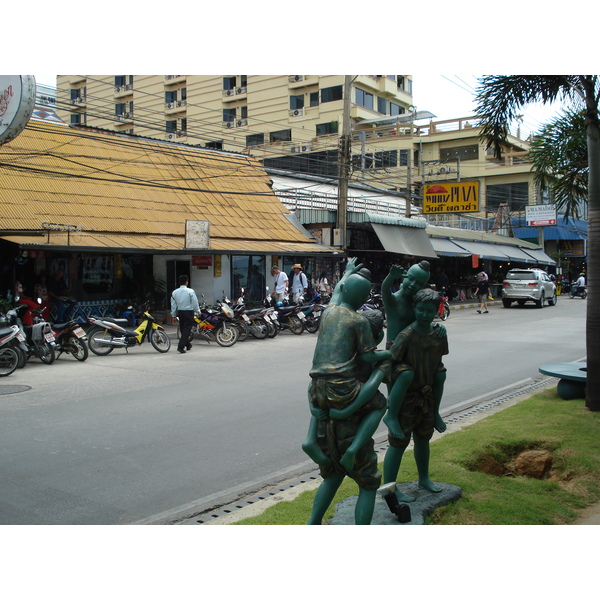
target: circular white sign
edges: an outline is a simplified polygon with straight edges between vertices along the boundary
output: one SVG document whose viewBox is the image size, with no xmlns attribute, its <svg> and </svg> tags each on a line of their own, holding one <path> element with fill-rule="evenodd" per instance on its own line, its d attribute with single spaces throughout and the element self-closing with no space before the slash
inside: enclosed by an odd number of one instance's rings
<svg viewBox="0 0 600 600">
<path fill-rule="evenodd" d="M 9 75 L 0 75 L 0 145 L 10 141 L 19 135 L 27 124 L 34 110 L 36 94 L 36 85 L 34 76 L 30 75 L 19 76 Z"/>
</svg>

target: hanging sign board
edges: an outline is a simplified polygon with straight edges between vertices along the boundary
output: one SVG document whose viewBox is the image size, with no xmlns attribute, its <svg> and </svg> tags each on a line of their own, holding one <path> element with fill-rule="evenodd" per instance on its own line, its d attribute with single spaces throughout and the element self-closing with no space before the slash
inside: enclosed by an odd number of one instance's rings
<svg viewBox="0 0 600 600">
<path fill-rule="evenodd" d="M 429 214 L 460 213 L 475 212 L 479 212 L 479 181 L 469 182 L 449 183 L 426 185 L 423 186 L 423 214 Z"/>
<path fill-rule="evenodd" d="M 33 112 L 35 105 L 36 89 L 35 78 L 30 75 L 23 76 L 13 75 L 0 75 L 0 145 L 9 142 L 20 134 L 27 124 Z"/>
<path fill-rule="evenodd" d="M 537 226 L 556 225 L 557 221 L 556 209 L 555 205 L 548 204 L 546 205 L 527 205 L 525 208 L 527 226 Z"/>
<path fill-rule="evenodd" d="M 186 220 L 185 249 L 209 249 L 210 239 L 210 221 Z"/>
<path fill-rule="evenodd" d="M 207 268 L 212 266 L 212 256 L 192 256 L 192 262 L 191 260 L 192 265 L 201 268 Z"/>
</svg>

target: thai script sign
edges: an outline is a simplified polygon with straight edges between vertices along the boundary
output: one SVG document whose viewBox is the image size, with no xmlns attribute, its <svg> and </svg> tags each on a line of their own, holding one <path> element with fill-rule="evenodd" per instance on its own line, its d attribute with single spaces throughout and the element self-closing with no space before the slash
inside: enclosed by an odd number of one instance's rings
<svg viewBox="0 0 600 600">
<path fill-rule="evenodd" d="M 450 183 L 427 185 L 423 186 L 423 214 L 479 212 L 479 182 L 461 182 L 459 183 Z"/>
</svg>

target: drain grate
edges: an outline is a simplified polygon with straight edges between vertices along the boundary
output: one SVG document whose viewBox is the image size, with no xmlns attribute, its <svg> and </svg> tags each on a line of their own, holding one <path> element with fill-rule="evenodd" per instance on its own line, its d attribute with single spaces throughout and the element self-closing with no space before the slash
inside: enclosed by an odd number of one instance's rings
<svg viewBox="0 0 600 600">
<path fill-rule="evenodd" d="M 0 395 L 4 395 L 17 393 L 27 391 L 31 389 L 31 386 L 23 385 L 0 385 Z"/>
<path fill-rule="evenodd" d="M 302 484 L 314 481 L 320 478 L 319 470 L 316 470 L 299 478 L 255 495 L 249 498 L 241 499 L 213 510 L 205 512 L 181 522 L 181 524 L 204 524 L 220 517 L 230 514 L 235 511 L 271 497 Z M 545 378 L 514 391 L 475 406 L 449 417 L 443 417 L 446 424 L 456 423 L 468 417 L 499 405 L 521 395 L 532 393 L 539 388 L 547 386 L 551 378 Z M 385 452 L 389 446 L 387 442 L 376 444 L 375 450 L 379 454 Z"/>
</svg>

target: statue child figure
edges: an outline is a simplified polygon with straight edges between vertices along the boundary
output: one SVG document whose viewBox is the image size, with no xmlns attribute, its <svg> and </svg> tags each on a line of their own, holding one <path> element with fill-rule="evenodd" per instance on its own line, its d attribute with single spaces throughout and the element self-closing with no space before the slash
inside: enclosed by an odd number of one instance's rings
<svg viewBox="0 0 600 600">
<path fill-rule="evenodd" d="M 383 420 L 388 428 L 389 445 L 384 461 L 384 484 L 396 481 L 403 454 L 410 441 L 411 435 L 414 435 L 414 454 L 418 472 L 418 485 L 431 492 L 440 492 L 441 488 L 429 478 L 429 443 L 434 431 L 443 432 L 446 428 L 439 411 L 447 371 L 442 362 L 443 355 L 448 354 L 447 336 L 438 336 L 433 323 L 441 297 L 434 290 L 427 288 L 417 292 L 413 300 L 415 321 L 398 334 L 390 349 L 393 361 L 392 372 L 393 384 L 388 397 L 388 411 Z M 396 491 L 400 501 L 408 502 L 416 499 Z"/>
<path fill-rule="evenodd" d="M 350 259 L 344 276 L 336 287 L 332 301 L 340 304 L 330 305 L 322 316 L 310 376 L 309 398 L 312 416 L 308 436 L 303 448 L 320 466 L 323 481 L 316 494 L 309 524 L 320 524 L 346 474 L 355 480 L 360 488 L 355 511 L 355 524 L 369 524 L 372 518 L 377 490 L 381 482 L 372 435 L 385 411 L 386 399 L 377 389 L 384 375 L 380 370 L 379 382 L 361 383 L 360 360 L 373 364 L 391 358 L 390 351 L 379 351 L 368 320 L 357 311 L 368 298 L 371 287 L 370 273 Z M 339 411 L 336 416 L 343 418 L 331 418 Z"/>
</svg>

